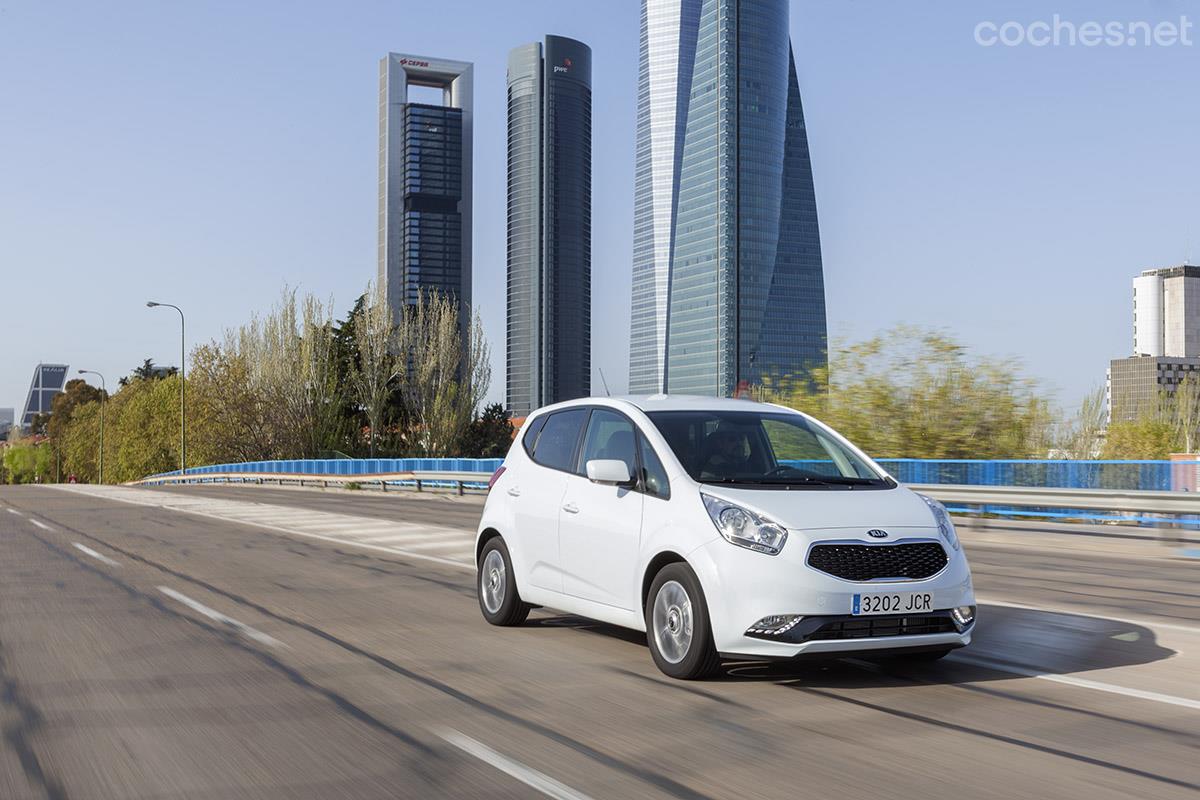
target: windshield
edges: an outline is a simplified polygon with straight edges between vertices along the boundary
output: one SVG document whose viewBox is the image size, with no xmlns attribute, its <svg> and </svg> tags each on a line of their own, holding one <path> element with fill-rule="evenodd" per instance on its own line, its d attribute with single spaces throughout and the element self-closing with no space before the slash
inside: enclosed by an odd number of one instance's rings
<svg viewBox="0 0 1200 800">
<path fill-rule="evenodd" d="M 809 488 L 892 488 L 895 484 L 819 427 L 800 415 L 782 412 L 722 411 L 661 411 L 648 414 L 692 479 L 702 483 L 737 484 L 753 487 Z"/>
</svg>

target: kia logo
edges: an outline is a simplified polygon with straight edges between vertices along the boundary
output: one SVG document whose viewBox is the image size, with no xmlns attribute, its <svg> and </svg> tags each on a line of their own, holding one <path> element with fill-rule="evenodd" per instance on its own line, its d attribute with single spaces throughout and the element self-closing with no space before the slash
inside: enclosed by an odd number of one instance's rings
<svg viewBox="0 0 1200 800">
<path fill-rule="evenodd" d="M 885 538 L 889 535 L 887 531 L 879 529 L 872 529 L 867 531 L 867 535 L 868 535 L 874 538 Z"/>
</svg>

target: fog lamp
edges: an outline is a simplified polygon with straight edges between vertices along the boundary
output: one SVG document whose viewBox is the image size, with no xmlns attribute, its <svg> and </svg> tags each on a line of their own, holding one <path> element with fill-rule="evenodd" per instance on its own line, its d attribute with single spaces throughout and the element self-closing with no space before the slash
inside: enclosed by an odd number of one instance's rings
<svg viewBox="0 0 1200 800">
<path fill-rule="evenodd" d="M 799 615 L 785 614 L 767 616 L 759 620 L 746 631 L 747 634 L 761 634 L 780 635 L 793 627 L 803 618 Z"/>
<path fill-rule="evenodd" d="M 972 623 L 975 617 L 976 606 L 960 606 L 952 609 L 951 616 L 956 623 L 961 626 L 966 626 Z"/>
</svg>

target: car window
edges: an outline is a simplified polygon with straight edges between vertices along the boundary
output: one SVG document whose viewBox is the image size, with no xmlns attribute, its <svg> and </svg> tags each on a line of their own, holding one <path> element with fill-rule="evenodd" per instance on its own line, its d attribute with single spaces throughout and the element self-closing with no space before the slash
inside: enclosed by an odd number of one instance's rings
<svg viewBox="0 0 1200 800">
<path fill-rule="evenodd" d="M 546 422 L 549 415 L 543 415 L 534 419 L 528 427 L 522 439 L 523 446 L 527 453 L 532 456 L 538 436 Z"/>
<path fill-rule="evenodd" d="M 545 466 L 566 471 L 573 471 L 574 458 L 581 430 L 588 413 L 587 408 L 577 408 L 554 413 L 549 415 L 536 442 L 533 457 L 534 461 Z"/>
<path fill-rule="evenodd" d="M 669 484 L 665 469 L 657 455 L 644 436 L 638 435 L 638 441 L 643 473 L 642 474 L 642 483 L 647 494 L 664 499 L 669 499 L 670 495 Z"/>
<path fill-rule="evenodd" d="M 636 444 L 634 427 L 630 421 L 621 414 L 603 409 L 595 409 L 592 413 L 587 430 L 577 472 L 586 475 L 586 464 L 588 460 L 601 459 L 619 460 L 626 463 L 631 476 L 637 476 Z"/>
<path fill-rule="evenodd" d="M 653 412 L 648 415 L 690 476 L 700 482 L 765 487 L 841 488 L 850 487 L 891 488 L 895 484 L 817 425 L 812 424 L 801 415 L 771 411 L 721 411 L 675 411 Z"/>
</svg>

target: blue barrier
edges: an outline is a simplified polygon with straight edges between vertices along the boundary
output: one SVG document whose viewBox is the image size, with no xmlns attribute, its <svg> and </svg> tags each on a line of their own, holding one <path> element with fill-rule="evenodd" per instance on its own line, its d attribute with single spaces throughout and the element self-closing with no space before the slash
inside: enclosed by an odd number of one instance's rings
<svg viewBox="0 0 1200 800">
<path fill-rule="evenodd" d="M 213 474 L 289 474 L 318 476 L 325 475 L 349 476 L 426 471 L 479 472 L 484 482 L 503 463 L 503 459 L 422 458 L 403 458 L 399 459 L 314 459 L 259 461 L 189 467 L 185 473 L 189 476 L 201 476 Z M 148 477 L 179 476 L 179 469 Z"/>
<path fill-rule="evenodd" d="M 1144 460 L 1003 460 L 945 459 L 876 459 L 882 466 L 903 483 L 1108 489 L 1113 490 L 1196 490 L 1200 462 L 1179 462 Z M 402 458 L 398 459 L 317 459 L 262 461 L 189 467 L 186 474 L 248 473 L 352 476 L 415 471 L 441 471 L 478 472 L 489 475 L 503 463 L 501 459 L 429 458 Z M 179 475 L 178 470 L 151 477 Z"/>
</svg>

